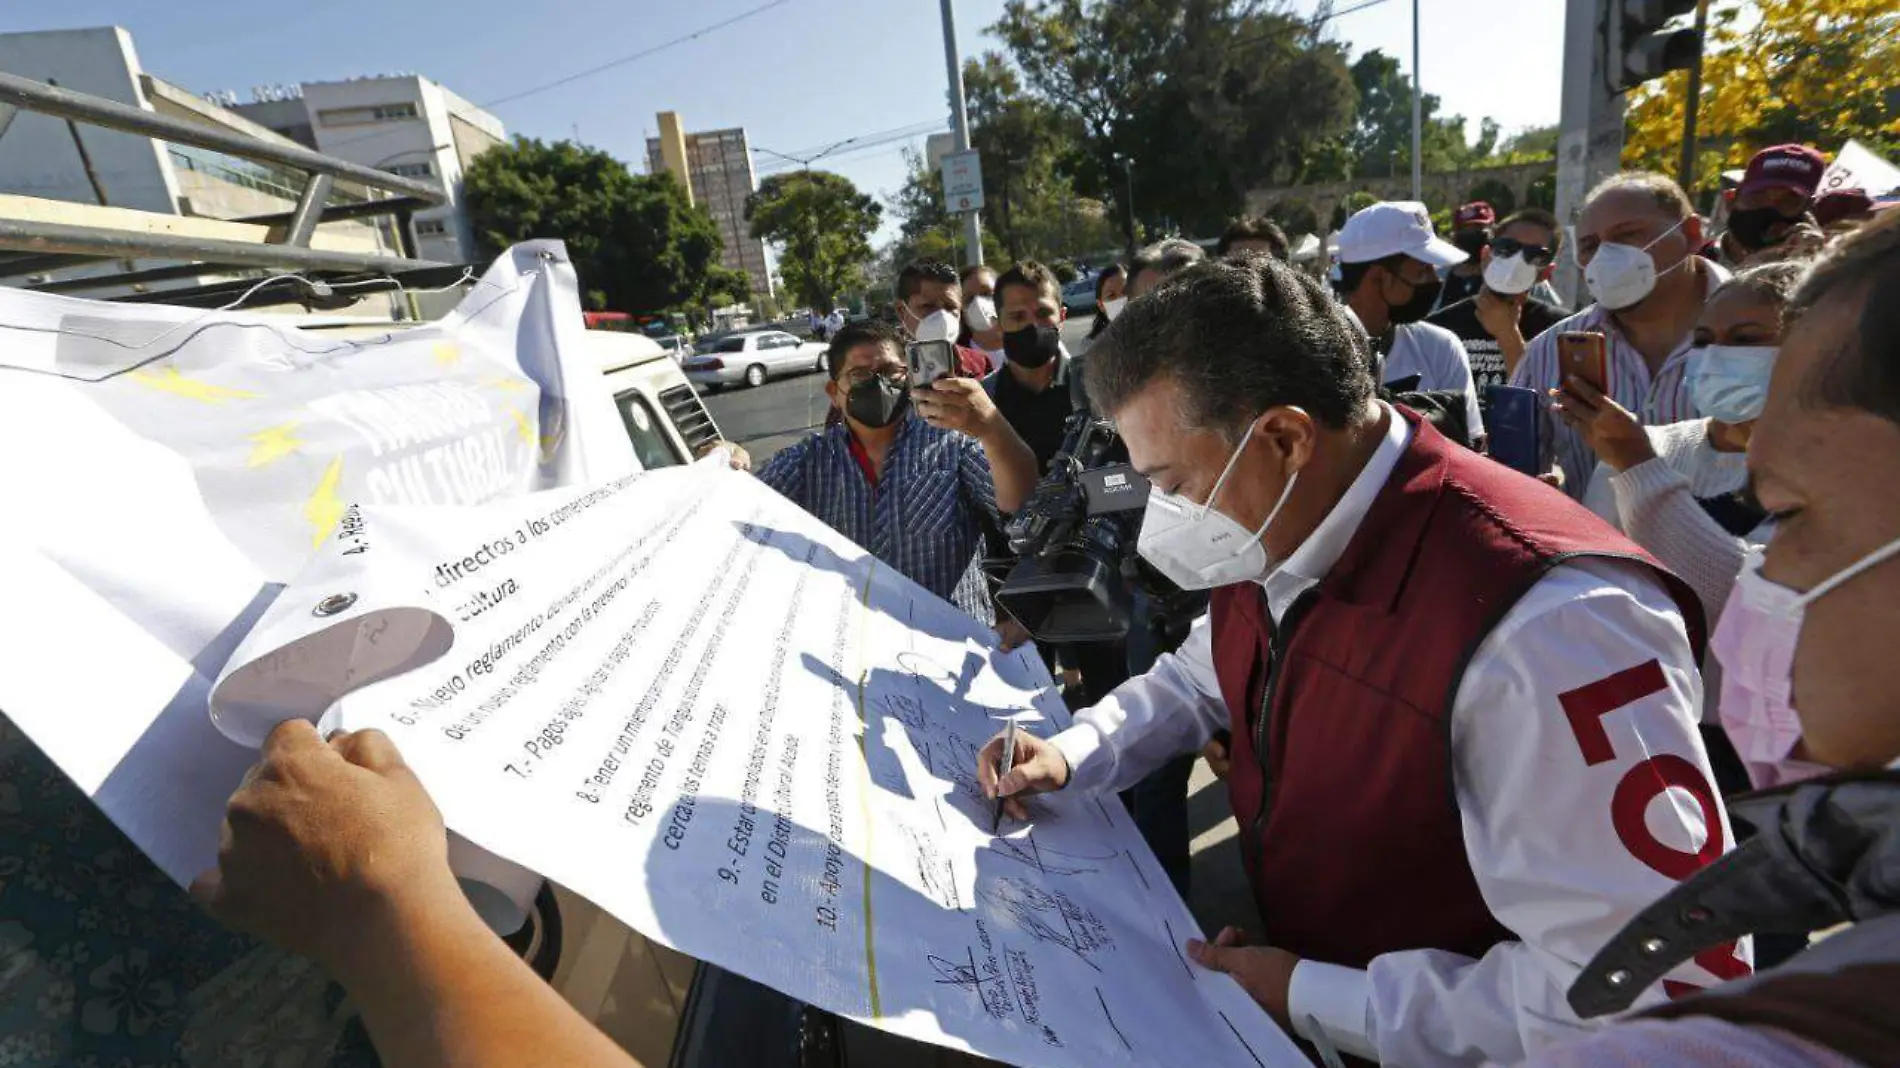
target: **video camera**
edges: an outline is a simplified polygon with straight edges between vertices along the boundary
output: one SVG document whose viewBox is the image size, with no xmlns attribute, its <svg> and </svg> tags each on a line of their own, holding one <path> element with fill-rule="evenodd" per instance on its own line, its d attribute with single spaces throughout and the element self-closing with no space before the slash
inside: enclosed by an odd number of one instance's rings
<svg viewBox="0 0 1900 1068">
<path fill-rule="evenodd" d="M 1062 445 L 1042 480 L 1006 528 L 1010 549 L 1015 556 L 995 597 L 1000 607 L 1023 624 L 1038 641 L 1051 644 L 1076 644 L 1122 640 L 1133 621 L 1133 589 L 1138 588 L 1151 599 L 1148 623 L 1167 646 L 1177 643 L 1206 603 L 1203 594 L 1184 592 L 1142 560 L 1135 549 L 1149 490 L 1148 481 L 1125 462 L 1115 462 L 1119 439 L 1111 425 L 1082 406 L 1069 416 Z"/>
</svg>

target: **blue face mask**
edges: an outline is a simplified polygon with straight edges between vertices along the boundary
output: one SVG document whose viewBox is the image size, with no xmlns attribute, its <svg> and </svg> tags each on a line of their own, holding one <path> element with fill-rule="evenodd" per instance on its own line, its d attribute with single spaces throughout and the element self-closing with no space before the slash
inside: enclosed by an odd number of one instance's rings
<svg viewBox="0 0 1900 1068">
<path fill-rule="evenodd" d="M 1777 349 L 1773 346 L 1742 346 L 1710 345 L 1694 351 L 1688 370 L 1689 385 L 1693 403 L 1700 414 L 1728 424 L 1749 422 L 1759 417 L 1764 407 Z"/>
</svg>

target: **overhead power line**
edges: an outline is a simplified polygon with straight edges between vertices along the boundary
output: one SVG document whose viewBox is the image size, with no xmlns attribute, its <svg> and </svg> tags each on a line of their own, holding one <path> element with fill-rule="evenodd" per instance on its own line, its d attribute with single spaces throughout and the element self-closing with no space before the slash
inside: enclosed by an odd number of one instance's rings
<svg viewBox="0 0 1900 1068">
<path fill-rule="evenodd" d="M 713 24 L 620 58 L 561 77 L 552 81 L 485 102 L 479 106 L 490 108 L 509 103 L 559 87 L 651 56 L 697 39 L 791 2 L 793 0 L 770 0 L 770 1 Z"/>
<path fill-rule="evenodd" d="M 774 173 L 794 167 L 807 167 L 819 161 L 857 153 L 942 130 L 943 120 L 930 120 L 901 127 L 855 135 L 827 144 L 795 151 L 782 151 L 755 145 L 751 151 L 775 157 L 773 161 L 764 164 L 758 169 L 767 173 Z"/>
</svg>

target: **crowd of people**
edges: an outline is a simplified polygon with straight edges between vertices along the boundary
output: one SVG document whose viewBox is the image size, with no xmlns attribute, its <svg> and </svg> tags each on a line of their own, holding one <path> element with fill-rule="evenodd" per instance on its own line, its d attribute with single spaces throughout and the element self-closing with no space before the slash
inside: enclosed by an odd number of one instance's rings
<svg viewBox="0 0 1900 1068">
<path fill-rule="evenodd" d="M 1760 153 L 1728 200 L 1719 235 L 1677 184 L 1656 174 L 1619 174 L 1590 191 L 1575 220 L 1573 253 L 1549 212 L 1462 205 L 1447 242 L 1420 203 L 1375 203 L 1346 220 L 1329 285 L 1290 263 L 1287 237 L 1268 220 L 1239 220 L 1211 255 L 1192 241 L 1164 240 L 1096 276 L 1096 318 L 1085 354 L 1066 350 L 1062 290 L 1048 267 L 911 265 L 900 276 L 890 322 L 842 323 L 829 338 L 833 423 L 759 465 L 756 476 L 925 588 L 997 623 L 1003 645 L 1030 635 L 994 603 L 979 566 L 1060 449 L 1071 415 L 1086 408 L 1114 423 L 1125 460 L 1150 483 L 1137 549 L 1146 566 L 1208 607 L 1178 642 L 1156 643 L 1137 617 L 1126 641 L 1043 649 L 1052 668 L 1075 670 L 1072 728 L 984 748 L 976 775 L 1016 819 L 1032 818 L 1037 792 L 1118 791 L 1181 892 L 1187 893 L 1186 771 L 1201 752 L 1223 772 L 1263 930 L 1226 930 L 1184 948 L 1202 966 L 1231 974 L 1269 1014 L 1322 1055 L 1402 1065 L 1892 1065 L 1900 1040 L 1900 664 L 1891 651 L 1900 551 L 1900 218 L 1865 195 L 1818 194 L 1824 157 L 1801 145 Z M 407 1064 L 630 1063 L 484 932 L 449 876 L 440 817 L 388 741 L 373 731 L 325 739 L 294 722 L 278 729 L 233 806 L 221 864 L 194 888 L 216 915 L 326 963 L 358 999 L 386 1061 Z M 1485 456 L 1488 396 L 1508 388 L 1536 391 L 1547 462 L 1524 472 Z M 1548 284 L 1561 254 L 1581 265 L 1590 303 L 1571 313 Z M 908 360 L 915 342 L 950 342 L 953 373 L 920 383 Z M 1579 375 L 1564 338 L 1597 338 L 1601 376 Z M 1808 931 L 1854 924 L 1810 945 Z"/>
</svg>

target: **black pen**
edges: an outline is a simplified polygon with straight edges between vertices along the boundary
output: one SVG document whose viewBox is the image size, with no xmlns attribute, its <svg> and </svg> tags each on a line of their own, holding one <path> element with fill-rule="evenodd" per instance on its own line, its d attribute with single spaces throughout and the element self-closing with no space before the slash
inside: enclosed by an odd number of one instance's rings
<svg viewBox="0 0 1900 1068">
<path fill-rule="evenodd" d="M 1004 813 L 1005 798 L 1001 791 L 1001 780 L 1012 769 L 1015 744 L 1016 723 L 1013 718 L 1007 722 L 1001 759 L 998 775 L 998 792 L 992 827 L 992 835 L 998 832 Z"/>
</svg>

